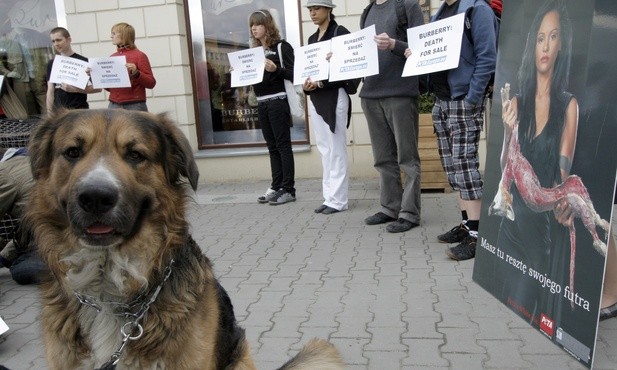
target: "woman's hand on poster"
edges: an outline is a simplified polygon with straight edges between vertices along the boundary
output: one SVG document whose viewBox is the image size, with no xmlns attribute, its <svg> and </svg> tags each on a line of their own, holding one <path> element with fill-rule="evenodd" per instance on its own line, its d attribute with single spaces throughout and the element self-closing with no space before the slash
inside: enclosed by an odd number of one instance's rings
<svg viewBox="0 0 617 370">
<path fill-rule="evenodd" d="M 405 53 L 404 51 L 404 55 L 407 59 L 408 58 L 411 56 L 412 52 L 410 48 L 406 48 Z"/>
<path fill-rule="evenodd" d="M 513 102 L 513 99 L 510 99 L 510 86 L 507 82 L 501 90 L 502 110 L 502 120 L 507 131 L 510 132 L 513 130 L 514 126 L 517 122 L 518 117 L 517 116 L 516 106 Z"/>
<path fill-rule="evenodd" d="M 560 199 L 555 205 L 554 209 L 555 219 L 561 224 L 566 227 L 571 227 L 574 219 L 574 213 L 570 204 L 564 199 Z"/>
<path fill-rule="evenodd" d="M 326 58 L 327 62 L 328 61 L 329 63 L 331 58 L 333 54 L 331 51 L 327 53 Z"/>
<path fill-rule="evenodd" d="M 270 59 L 266 59 L 265 62 L 265 70 L 268 72 L 272 72 L 276 71 L 277 67 L 275 63 L 271 60 Z"/>
</svg>

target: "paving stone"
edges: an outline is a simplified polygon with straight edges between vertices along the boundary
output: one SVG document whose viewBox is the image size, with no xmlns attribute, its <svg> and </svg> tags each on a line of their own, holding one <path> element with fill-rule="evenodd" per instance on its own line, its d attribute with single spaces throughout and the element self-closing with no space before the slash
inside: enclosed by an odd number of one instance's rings
<svg viewBox="0 0 617 370">
<path fill-rule="evenodd" d="M 314 214 L 313 209 L 321 203 L 321 180 L 298 179 L 298 201 L 284 206 L 274 207 L 259 205 L 254 200 L 270 184 L 266 182 L 254 183 L 212 184 L 198 189 L 197 202 L 190 207 L 189 216 L 193 236 L 214 264 L 215 272 L 232 299 L 237 319 L 244 329 L 258 368 L 267 369 L 278 368 L 314 337 L 327 339 L 339 349 L 349 370 L 556 369 L 584 369 L 581 364 L 549 341 L 510 310 L 472 281 L 474 260 L 454 262 L 444 254 L 447 245 L 436 242 L 435 236 L 449 230 L 460 221 L 456 193 L 422 193 L 423 223 L 409 233 L 389 234 L 384 225 L 368 226 L 362 221 L 379 210 L 378 179 L 351 179 L 349 210 L 330 217 Z M 0 337 L 0 363 L 14 370 L 46 370 L 38 316 L 41 307 L 38 287 L 20 286 L 13 282 L 7 269 L 0 269 L 0 311 L 12 329 Z M 617 369 L 617 319 L 600 322 L 594 365 L 595 369 Z"/>
</svg>

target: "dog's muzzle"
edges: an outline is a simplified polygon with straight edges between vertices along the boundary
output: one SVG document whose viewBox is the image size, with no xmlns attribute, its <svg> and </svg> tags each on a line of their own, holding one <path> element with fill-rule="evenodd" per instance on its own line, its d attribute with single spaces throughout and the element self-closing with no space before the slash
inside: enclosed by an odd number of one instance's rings
<svg viewBox="0 0 617 370">
<path fill-rule="evenodd" d="M 71 225 L 83 243 L 88 246 L 105 247 L 119 243 L 132 227 L 131 212 L 126 210 L 122 204 L 119 188 L 112 182 L 99 179 L 96 181 L 85 181 L 77 185 L 74 195 L 68 205 L 68 209 Z"/>
</svg>

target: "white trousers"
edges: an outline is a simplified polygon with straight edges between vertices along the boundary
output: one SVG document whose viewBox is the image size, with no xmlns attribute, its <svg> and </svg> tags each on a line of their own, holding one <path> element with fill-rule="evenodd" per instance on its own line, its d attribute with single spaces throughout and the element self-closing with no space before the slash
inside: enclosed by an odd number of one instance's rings
<svg viewBox="0 0 617 370">
<path fill-rule="evenodd" d="M 348 97 L 343 88 L 340 88 L 337 101 L 336 110 L 336 125 L 334 134 L 331 132 L 329 126 L 316 111 L 314 105 L 309 101 L 309 113 L 312 119 L 316 145 L 321 155 L 323 172 L 322 188 L 323 188 L 324 205 L 339 210 L 344 210 L 348 208 L 348 162 L 346 136 L 347 115 L 348 111 L 349 103 Z"/>
</svg>

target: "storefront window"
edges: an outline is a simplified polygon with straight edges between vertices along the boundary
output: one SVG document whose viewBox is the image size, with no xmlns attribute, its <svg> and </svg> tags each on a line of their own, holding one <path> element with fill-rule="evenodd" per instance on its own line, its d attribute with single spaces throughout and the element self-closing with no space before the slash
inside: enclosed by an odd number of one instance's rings
<svg viewBox="0 0 617 370">
<path fill-rule="evenodd" d="M 191 31 L 196 108 L 196 116 L 200 148 L 223 146 L 252 146 L 265 145 L 257 116 L 257 109 L 254 102 L 249 97 L 250 87 L 231 88 L 227 53 L 249 48 L 249 39 L 248 18 L 251 13 L 260 9 L 269 9 L 279 25 L 282 37 L 297 48 L 301 43 L 299 9 L 299 2 L 287 0 L 190 0 L 188 9 Z M 306 119 L 295 119 L 291 133 L 293 142 L 308 142 Z"/>
<path fill-rule="evenodd" d="M 3 81 L 2 92 L 0 98 L 1 115 L 10 118 L 25 118 L 39 115 L 45 112 L 46 76 L 47 62 L 53 58 L 53 51 L 50 40 L 49 31 L 58 25 L 55 0 L 1 0 L 0 5 L 0 74 Z"/>
</svg>

